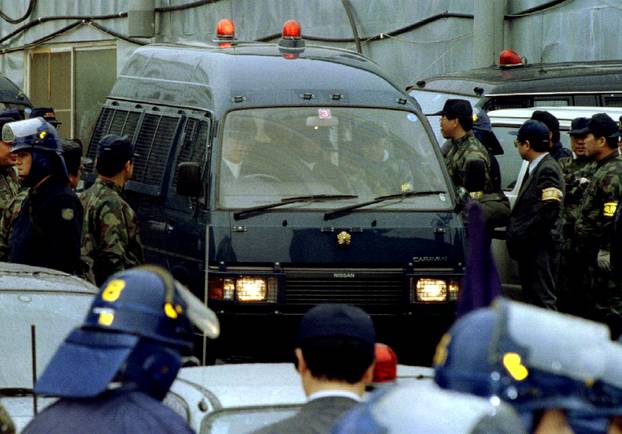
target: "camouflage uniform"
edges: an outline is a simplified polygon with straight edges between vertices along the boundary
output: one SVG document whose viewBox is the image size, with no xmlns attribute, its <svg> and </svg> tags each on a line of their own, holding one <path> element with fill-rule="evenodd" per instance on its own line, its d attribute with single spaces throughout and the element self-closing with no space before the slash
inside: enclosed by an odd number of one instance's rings
<svg viewBox="0 0 622 434">
<path fill-rule="evenodd" d="M 13 422 L 9 415 L 4 408 L 0 405 L 0 434 L 15 434 L 16 430 Z"/>
<path fill-rule="evenodd" d="M 21 188 L 18 176 L 13 166 L 4 168 L 0 168 L 0 212 L 3 212 L 12 199 L 17 195 Z"/>
<path fill-rule="evenodd" d="M 575 228 L 576 246 L 582 266 L 583 279 L 580 283 L 586 292 L 588 307 L 593 310 L 590 314 L 599 320 L 608 322 L 613 325 L 622 319 L 622 296 L 620 283 L 614 278 L 613 273 L 601 270 L 597 264 L 597 257 L 599 250 L 610 252 L 613 221 L 619 198 L 622 194 L 622 157 L 616 149 L 613 154 L 600 161 L 596 162 L 594 174 L 582 198 L 577 215 Z"/>
<path fill-rule="evenodd" d="M 103 283 L 108 276 L 114 273 L 143 263 L 143 251 L 139 236 L 138 220 L 135 213 L 122 196 L 122 189 L 113 182 L 98 178 L 94 184 L 80 196 L 84 209 L 84 219 L 82 249 L 82 258 L 90 270 L 85 275 L 98 285 Z"/>
<path fill-rule="evenodd" d="M 493 184 L 491 176 L 491 165 L 488 152 L 484 146 L 476 139 L 472 132 L 468 132 L 465 136 L 456 140 L 451 140 L 451 147 L 446 157 L 446 164 L 449 175 L 456 187 L 465 187 L 466 181 L 466 170 L 468 162 L 474 160 L 482 160 L 485 164 L 485 175 L 484 190 L 480 193 L 485 194 L 494 192 Z"/>
<path fill-rule="evenodd" d="M 365 167 L 358 170 L 351 177 L 351 181 L 360 189 L 368 189 L 371 195 L 385 195 L 398 193 L 413 190 L 413 177 L 405 161 L 397 160 L 388 160 L 383 162 L 365 161 Z"/>
<path fill-rule="evenodd" d="M 14 196 L 3 211 L 0 220 L 0 261 L 8 261 L 10 241 L 14 222 L 21 210 L 22 204 L 28 195 L 28 189 L 24 189 L 19 191 L 15 197 Z"/>
<path fill-rule="evenodd" d="M 595 161 L 586 157 L 577 158 L 565 157 L 558 160 L 566 183 L 566 194 L 564 198 L 564 206 L 562 214 L 564 241 L 562 249 L 557 287 L 558 291 L 558 307 L 560 311 L 578 315 L 586 315 L 585 309 L 586 305 L 584 284 L 581 272 L 584 268 L 579 249 L 574 236 L 574 230 L 583 195 L 588 186 L 597 166 Z"/>
</svg>

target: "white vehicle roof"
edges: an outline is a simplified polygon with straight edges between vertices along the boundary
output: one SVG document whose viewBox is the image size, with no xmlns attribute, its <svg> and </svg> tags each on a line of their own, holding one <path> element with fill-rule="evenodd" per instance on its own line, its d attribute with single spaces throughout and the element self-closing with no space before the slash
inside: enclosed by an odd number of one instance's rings
<svg viewBox="0 0 622 434">
<path fill-rule="evenodd" d="M 537 110 L 547 111 L 554 115 L 560 122 L 560 129 L 565 129 L 569 127 L 572 120 L 578 117 L 584 117 L 589 118 L 596 113 L 606 113 L 610 116 L 617 122 L 622 114 L 622 108 L 595 106 L 591 107 L 585 106 L 567 106 L 563 107 L 541 107 L 519 108 L 505 109 L 495 110 L 487 112 L 493 124 L 507 123 L 520 125 L 526 120 L 531 118 L 532 113 Z"/>
</svg>

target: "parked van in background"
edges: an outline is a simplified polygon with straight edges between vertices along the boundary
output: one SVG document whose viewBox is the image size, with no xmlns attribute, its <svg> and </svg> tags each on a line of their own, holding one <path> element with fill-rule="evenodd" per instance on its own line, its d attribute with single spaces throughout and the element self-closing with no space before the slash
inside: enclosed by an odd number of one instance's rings
<svg viewBox="0 0 622 434">
<path fill-rule="evenodd" d="M 109 133 L 127 135 L 136 146 L 133 178 L 126 186 L 126 193 L 139 218 L 147 261 L 163 265 L 201 296 L 219 314 L 223 332 L 219 344 L 230 343 L 239 350 L 255 342 L 265 354 L 265 346 L 296 329 L 283 325 L 317 303 L 338 302 L 356 304 L 378 319 L 381 338 L 399 352 L 408 349 L 423 354 L 413 342 L 426 340 L 430 356 L 434 343 L 452 320 L 464 264 L 464 230 L 453 189 L 428 122 L 413 99 L 388 80 L 376 64 L 352 51 L 306 45 L 296 21 L 286 22 L 279 44 L 238 43 L 234 38 L 232 22 L 219 23 L 219 38 L 214 45 L 196 44 L 147 45 L 136 50 L 126 64 L 102 110 L 90 142 L 88 157 L 94 157 L 99 139 Z M 397 332 L 382 333 L 382 323 L 409 323 Z"/>
<path fill-rule="evenodd" d="M 622 107 L 622 60 L 528 64 L 513 50 L 504 50 L 500 56 L 498 65 L 439 75 L 419 79 L 407 87 L 407 92 L 416 99 L 421 106 L 424 113 L 439 112 L 448 98 L 460 98 L 469 100 L 476 111 L 481 108 L 486 111 L 511 108 L 582 106 Z M 442 138 L 438 124 L 438 117 L 429 117 L 439 142 Z"/>
<path fill-rule="evenodd" d="M 488 112 L 494 132 L 503 148 L 504 154 L 496 156 L 499 162 L 502 180 L 501 184 L 512 205 L 514 204 L 527 169 L 528 163 L 522 160 L 514 146 L 515 134 L 513 135 L 526 120 L 530 119 L 534 110 L 547 110 L 559 120 L 561 141 L 566 148 L 570 149 L 570 140 L 568 133 L 572 119 L 579 117 L 590 118 L 593 114 L 605 112 L 616 121 L 622 116 L 622 108 L 596 107 L 533 107 L 535 108 L 493 110 Z M 518 269 L 516 262 L 509 258 L 504 240 L 496 238 L 493 242 L 493 255 L 505 289 L 514 291 L 519 289 Z M 497 234 L 498 238 L 503 238 L 503 230 Z"/>
</svg>

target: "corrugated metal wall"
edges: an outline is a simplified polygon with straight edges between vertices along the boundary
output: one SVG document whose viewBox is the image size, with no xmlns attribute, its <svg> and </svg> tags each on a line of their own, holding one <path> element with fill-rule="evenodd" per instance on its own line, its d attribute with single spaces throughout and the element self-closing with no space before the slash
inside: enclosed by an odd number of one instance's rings
<svg viewBox="0 0 622 434">
<path fill-rule="evenodd" d="M 469 69 L 472 65 L 473 45 L 473 21 L 468 15 L 473 13 L 473 0 L 350 0 L 362 42 L 363 52 L 381 64 L 399 84 L 405 85 L 416 78 L 441 72 Z M 587 60 L 622 58 L 622 33 L 616 30 L 622 19 L 622 2 L 618 0 L 582 0 L 555 2 L 540 0 L 507 0 L 507 14 L 512 15 L 548 4 L 553 7 L 520 17 L 505 17 L 505 44 L 518 50 L 533 63 L 540 61 Z M 214 23 L 221 17 L 230 17 L 236 21 L 239 39 L 252 40 L 280 32 L 282 23 L 288 18 L 297 18 L 302 24 L 304 34 L 329 38 L 352 38 L 352 31 L 341 0 L 221 0 L 195 8 L 173 12 L 158 13 L 157 34 L 153 41 L 212 40 Z M 0 69 L 21 86 L 24 82 L 24 50 L 6 53 L 37 40 L 77 21 L 76 16 L 98 16 L 128 11 L 128 0 L 39 0 L 32 14 L 25 22 L 14 25 L 0 19 L 0 38 L 39 18 L 55 16 L 74 16 L 70 18 L 45 22 L 1 42 Z M 115 39 L 109 35 L 86 24 L 56 38 L 52 42 L 82 41 Z M 370 37 L 405 27 L 422 20 L 446 12 L 468 16 L 439 19 L 402 34 L 367 42 Z M 0 0 L 0 10 L 12 17 L 22 16 L 30 0 Z M 127 18 L 96 20 L 101 25 L 117 33 L 127 34 Z M 118 41 L 118 69 L 122 67 L 124 60 L 135 46 L 129 42 Z M 156 8 L 186 4 L 192 0 L 156 0 Z M 355 50 L 354 41 L 331 44 Z"/>
</svg>

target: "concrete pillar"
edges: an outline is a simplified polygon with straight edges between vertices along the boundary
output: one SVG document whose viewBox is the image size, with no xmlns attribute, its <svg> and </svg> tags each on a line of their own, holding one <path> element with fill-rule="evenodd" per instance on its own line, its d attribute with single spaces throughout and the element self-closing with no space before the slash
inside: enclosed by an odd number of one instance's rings
<svg viewBox="0 0 622 434">
<path fill-rule="evenodd" d="M 473 44 L 473 67 L 483 67 L 492 65 L 496 63 L 499 52 L 503 49 L 504 33 L 504 18 L 506 11 L 506 0 L 474 0 Z"/>
<path fill-rule="evenodd" d="M 155 0 L 128 0 L 128 35 L 131 37 L 139 37 L 150 38 L 154 36 L 155 32 Z"/>
</svg>

